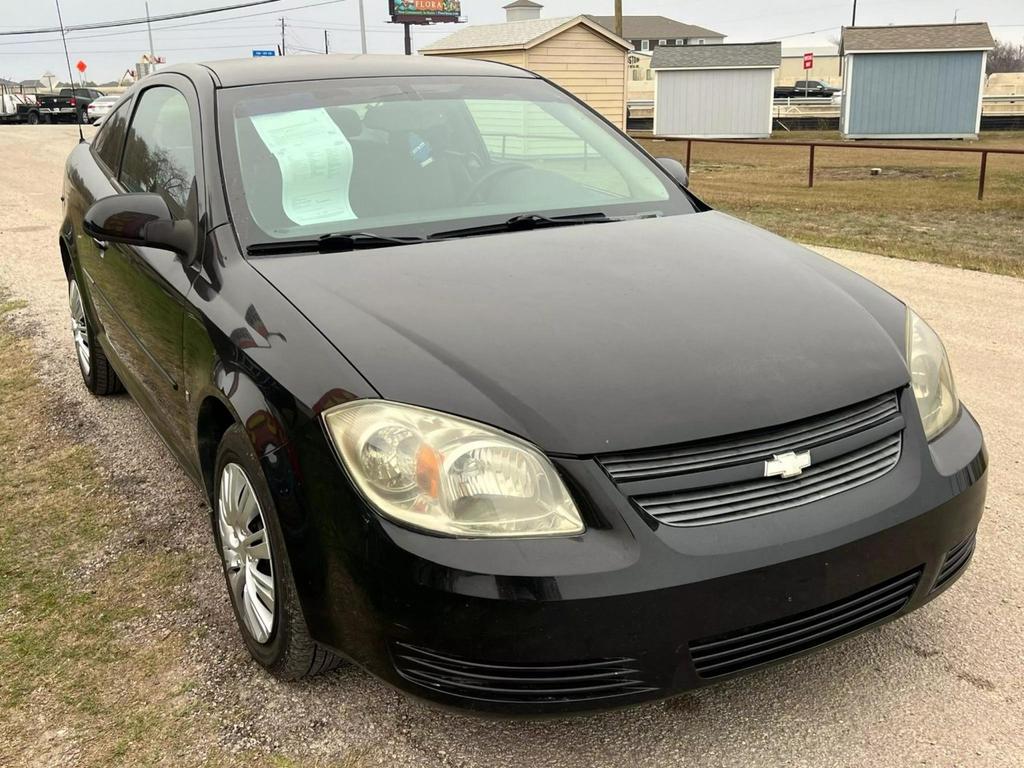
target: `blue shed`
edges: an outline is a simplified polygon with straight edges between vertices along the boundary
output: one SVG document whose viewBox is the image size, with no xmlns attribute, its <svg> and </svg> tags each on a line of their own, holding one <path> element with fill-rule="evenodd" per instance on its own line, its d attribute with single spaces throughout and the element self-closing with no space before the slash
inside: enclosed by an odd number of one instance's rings
<svg viewBox="0 0 1024 768">
<path fill-rule="evenodd" d="M 845 72 L 840 127 L 845 138 L 978 138 L 987 52 L 995 46 L 988 25 L 984 23 L 843 28 L 842 51 Z"/>
</svg>

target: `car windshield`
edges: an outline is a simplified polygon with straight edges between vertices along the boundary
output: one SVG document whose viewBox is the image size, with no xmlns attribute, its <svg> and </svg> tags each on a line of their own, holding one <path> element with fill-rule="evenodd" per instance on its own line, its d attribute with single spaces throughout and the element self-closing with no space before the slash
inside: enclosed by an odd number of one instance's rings
<svg viewBox="0 0 1024 768">
<path fill-rule="evenodd" d="M 645 154 L 571 98 L 542 80 L 522 77 L 383 77 L 269 84 L 223 89 L 218 96 L 220 144 L 233 220 L 244 245 L 348 232 L 425 237 L 439 232 L 500 222 L 525 213 L 556 217 L 600 213 L 609 218 L 693 213 L 695 205 Z"/>
</svg>

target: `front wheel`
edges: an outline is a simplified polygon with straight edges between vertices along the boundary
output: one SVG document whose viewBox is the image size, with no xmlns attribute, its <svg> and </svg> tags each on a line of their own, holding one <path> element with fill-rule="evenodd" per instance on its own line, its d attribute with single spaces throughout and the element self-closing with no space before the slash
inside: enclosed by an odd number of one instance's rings
<svg viewBox="0 0 1024 768">
<path fill-rule="evenodd" d="M 243 428 L 236 424 L 226 431 L 218 449 L 215 473 L 213 528 L 235 617 L 249 654 L 273 675 L 281 680 L 294 680 L 328 671 L 339 665 L 341 658 L 312 640 L 302 614 L 283 538 L 269 489 L 252 446 Z"/>
<path fill-rule="evenodd" d="M 36 112 L 29 112 L 26 121 L 30 125 L 36 125 L 40 123 L 40 115 Z"/>
<path fill-rule="evenodd" d="M 101 347 L 96 341 L 92 326 L 86 311 L 85 302 L 76 278 L 72 277 L 69 281 L 69 304 L 71 319 L 70 324 L 78 363 L 85 385 L 93 394 L 103 396 L 117 393 L 124 389 Z"/>
</svg>

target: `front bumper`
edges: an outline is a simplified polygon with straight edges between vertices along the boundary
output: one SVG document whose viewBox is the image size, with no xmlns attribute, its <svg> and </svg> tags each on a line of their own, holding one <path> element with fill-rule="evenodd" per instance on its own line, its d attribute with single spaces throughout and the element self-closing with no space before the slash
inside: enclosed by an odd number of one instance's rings
<svg viewBox="0 0 1024 768">
<path fill-rule="evenodd" d="M 806 652 L 912 611 L 937 595 L 961 574 L 971 555 L 985 499 L 987 458 L 978 424 L 965 409 L 956 424 L 931 444 L 908 427 L 899 465 L 879 480 L 826 500 L 758 518 L 685 529 L 661 525 L 636 511 L 592 459 L 560 460 L 558 465 L 589 515 L 588 531 L 581 537 L 517 541 L 455 540 L 423 535 L 388 523 L 365 508 L 354 492 L 335 483 L 306 484 L 303 508 L 335 511 L 306 516 L 297 504 L 293 486 L 279 501 L 306 618 L 314 637 L 404 691 L 447 705 L 505 713 L 538 714 L 611 707 L 669 696 Z M 330 457 L 321 456 L 322 467 L 305 466 L 304 477 L 327 477 Z M 337 515 L 339 505 L 359 513 Z M 272 483 L 275 464 L 266 464 Z"/>
</svg>

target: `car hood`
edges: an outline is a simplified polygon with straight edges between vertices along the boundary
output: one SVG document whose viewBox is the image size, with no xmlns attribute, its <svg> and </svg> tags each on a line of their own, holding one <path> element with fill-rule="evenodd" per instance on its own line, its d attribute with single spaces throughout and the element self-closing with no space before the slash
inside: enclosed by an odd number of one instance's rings
<svg viewBox="0 0 1024 768">
<path fill-rule="evenodd" d="M 902 351 L 904 305 L 860 277 L 803 248 L 723 214 L 712 212 L 655 219 L 554 228 L 365 251 L 260 258 L 251 263 L 355 365 L 382 397 L 445 411 L 497 426 L 533 441 L 550 453 L 581 455 L 679 443 L 779 424 L 852 404 L 906 384 L 908 377 Z"/>
</svg>

